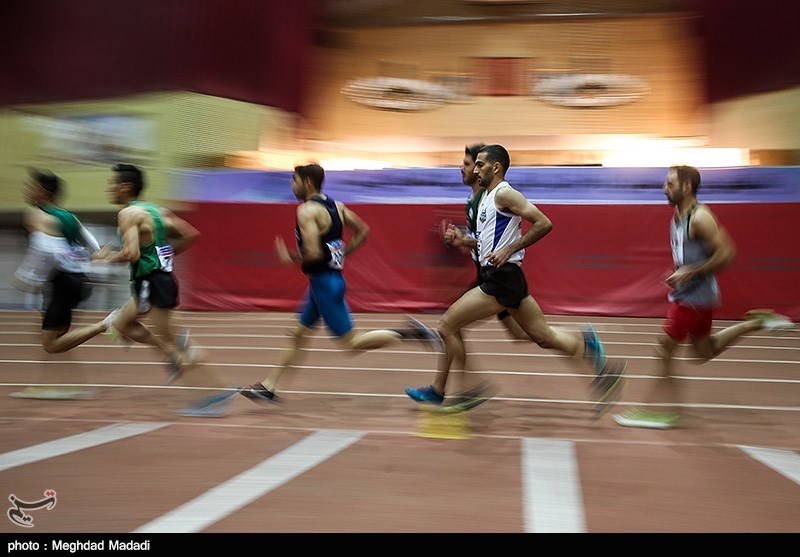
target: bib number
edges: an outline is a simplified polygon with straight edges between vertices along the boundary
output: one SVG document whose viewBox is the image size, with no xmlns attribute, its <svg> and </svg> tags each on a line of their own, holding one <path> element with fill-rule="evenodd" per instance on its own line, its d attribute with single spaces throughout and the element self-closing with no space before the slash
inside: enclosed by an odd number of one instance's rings
<svg viewBox="0 0 800 557">
<path fill-rule="evenodd" d="M 342 239 L 327 243 L 331 255 L 331 259 L 329 263 L 329 268 L 337 270 L 342 270 L 343 268 L 345 245 Z"/>
<path fill-rule="evenodd" d="M 156 250 L 158 258 L 160 263 L 161 269 L 166 272 L 173 272 L 173 258 L 174 254 L 172 246 L 168 245 L 164 246 L 156 246 Z"/>
</svg>

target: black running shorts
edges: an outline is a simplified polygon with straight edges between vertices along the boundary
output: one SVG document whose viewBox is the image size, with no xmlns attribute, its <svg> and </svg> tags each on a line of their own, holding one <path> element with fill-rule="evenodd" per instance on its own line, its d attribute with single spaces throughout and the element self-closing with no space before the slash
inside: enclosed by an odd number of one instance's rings
<svg viewBox="0 0 800 557">
<path fill-rule="evenodd" d="M 87 276 L 82 273 L 72 273 L 59 271 L 49 282 L 45 290 L 44 299 L 44 312 L 42 330 L 58 330 L 67 329 L 71 326 L 72 310 L 77 307 L 79 303 L 88 298 L 91 292 L 91 287 L 87 281 Z"/>
<path fill-rule="evenodd" d="M 483 292 L 495 297 L 497 301 L 505 307 L 514 309 L 518 308 L 521 302 L 528 294 L 527 282 L 524 273 L 519 265 L 512 263 L 507 263 L 498 268 L 488 266 L 480 268 L 480 278 L 482 282 L 479 286 Z"/>
<path fill-rule="evenodd" d="M 161 271 L 155 271 L 144 277 L 140 277 L 135 279 L 132 286 L 132 292 L 137 301 L 139 313 L 146 313 L 151 307 L 155 307 L 165 309 L 172 309 L 178 306 L 179 296 L 178 284 L 172 273 L 168 273 Z"/>
</svg>

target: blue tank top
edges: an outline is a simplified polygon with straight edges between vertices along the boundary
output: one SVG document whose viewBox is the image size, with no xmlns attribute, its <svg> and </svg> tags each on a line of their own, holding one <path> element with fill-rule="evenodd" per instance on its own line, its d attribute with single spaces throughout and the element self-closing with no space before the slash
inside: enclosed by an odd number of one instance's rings
<svg viewBox="0 0 800 557">
<path fill-rule="evenodd" d="M 320 236 L 320 245 L 323 255 L 322 259 L 309 263 L 303 262 L 302 271 L 309 276 L 333 270 L 342 271 L 344 258 L 343 224 L 334 200 L 329 197 L 323 198 L 313 197 L 307 201 L 320 202 L 327 210 L 331 218 L 331 224 L 327 231 Z M 303 249 L 299 227 L 296 223 L 295 232 L 298 250 L 302 255 Z"/>
<path fill-rule="evenodd" d="M 702 264 L 710 258 L 711 254 L 702 241 L 690 238 L 689 233 L 690 220 L 696 206 L 687 212 L 685 216 L 678 220 L 672 218 L 670 227 L 671 246 L 675 268 L 685 265 Z M 669 301 L 689 306 L 701 308 L 709 308 L 718 305 L 720 299 L 720 295 L 717 281 L 713 272 L 695 277 L 686 283 L 675 288 L 668 295 Z"/>
</svg>

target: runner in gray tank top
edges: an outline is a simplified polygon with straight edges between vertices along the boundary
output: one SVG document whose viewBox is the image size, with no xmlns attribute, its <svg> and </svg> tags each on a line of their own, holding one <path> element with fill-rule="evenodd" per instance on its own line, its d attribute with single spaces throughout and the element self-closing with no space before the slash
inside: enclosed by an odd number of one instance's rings
<svg viewBox="0 0 800 557">
<path fill-rule="evenodd" d="M 657 410 L 631 408 L 614 416 L 615 422 L 625 426 L 665 429 L 678 425 L 680 417 L 677 411 L 681 398 L 672 367 L 674 353 L 681 343 L 689 338 L 695 356 L 700 363 L 713 359 L 747 333 L 763 329 L 783 329 L 795 326 L 789 319 L 770 310 L 752 310 L 747 313 L 744 321 L 711 334 L 713 311 L 720 303 L 720 294 L 715 273 L 730 266 L 736 256 L 736 247 L 732 239 L 708 206 L 697 202 L 697 194 L 701 180 L 699 170 L 689 166 L 674 166 L 669 169 L 663 189 L 669 203 L 675 209 L 670 225 L 670 235 L 674 266 L 673 271 L 666 281 L 670 289 L 668 296 L 670 304 L 657 350 L 663 380 L 652 382 L 654 386 L 646 398 L 645 402 L 664 408 Z"/>
</svg>

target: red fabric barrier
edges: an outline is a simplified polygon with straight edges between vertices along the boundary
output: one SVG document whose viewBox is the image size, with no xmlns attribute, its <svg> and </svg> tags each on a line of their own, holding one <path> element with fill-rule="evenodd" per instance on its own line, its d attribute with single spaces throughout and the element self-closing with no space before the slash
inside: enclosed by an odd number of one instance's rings
<svg viewBox="0 0 800 557">
<path fill-rule="evenodd" d="M 668 227 L 672 209 L 666 205 L 538 205 L 554 222 L 554 231 L 527 250 L 524 266 L 531 292 L 546 313 L 660 317 L 665 314 L 667 289 L 663 281 L 671 267 Z M 197 310 L 244 311 L 249 310 L 294 311 L 307 283 L 299 268 L 281 266 L 274 255 L 273 242 L 278 234 L 293 246 L 294 204 L 198 204 L 193 214 L 186 216 L 204 233 L 198 244 L 180 258 L 177 265 L 182 287 L 182 309 Z M 442 246 L 437 227 L 442 217 L 463 223 L 463 208 L 459 205 L 351 205 L 371 225 L 371 234 L 366 244 L 346 260 L 347 296 L 353 312 L 441 312 L 467 288 L 476 275 L 470 256 Z M 797 226 L 798 205 L 789 203 L 717 204 L 713 208 L 736 242 L 740 253 L 732 267 L 718 274 L 724 302 L 716 317 L 738 319 L 749 308 L 769 306 L 800 320 L 800 301 L 797 294 L 800 281 L 800 233 Z"/>
</svg>

